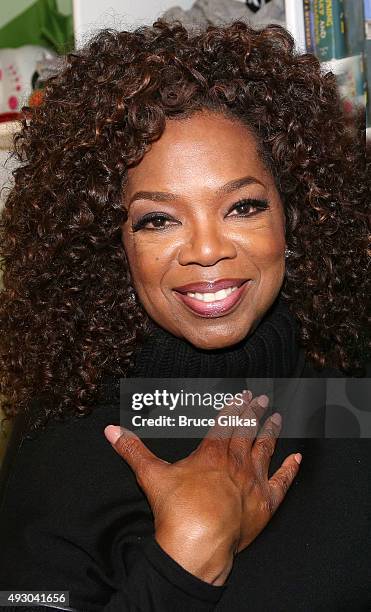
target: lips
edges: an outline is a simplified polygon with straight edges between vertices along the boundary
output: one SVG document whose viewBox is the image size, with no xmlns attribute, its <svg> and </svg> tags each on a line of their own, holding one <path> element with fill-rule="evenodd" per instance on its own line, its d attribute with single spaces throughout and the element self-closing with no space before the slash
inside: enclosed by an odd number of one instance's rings
<svg viewBox="0 0 371 612">
<path fill-rule="evenodd" d="M 229 278 L 230 279 L 222 279 L 215 281 L 205 281 L 190 283 L 179 287 L 175 287 L 174 290 L 180 293 L 192 292 L 205 293 L 214 293 L 220 290 L 235 286 L 239 287 L 248 279 L 237 278 L 233 279 Z"/>
<path fill-rule="evenodd" d="M 201 316 L 210 318 L 221 316 L 230 312 L 235 309 L 252 283 L 252 281 L 243 280 L 241 284 L 231 292 L 226 297 L 212 301 L 205 301 L 200 299 L 202 294 L 213 293 L 225 288 L 238 286 L 235 278 L 233 284 L 229 282 L 229 278 L 227 287 L 221 287 L 215 283 L 212 286 L 215 291 L 210 291 L 210 284 L 208 283 L 209 292 L 205 290 L 205 284 L 194 284 L 186 286 L 198 287 L 198 291 L 194 291 L 195 294 L 199 294 L 200 297 L 197 300 L 197 295 L 191 296 L 176 290 L 174 292 L 176 298 L 184 304 L 189 309 L 193 312 Z M 204 291 L 199 291 L 201 287 Z M 209 299 L 209 295 L 204 297 Z"/>
</svg>

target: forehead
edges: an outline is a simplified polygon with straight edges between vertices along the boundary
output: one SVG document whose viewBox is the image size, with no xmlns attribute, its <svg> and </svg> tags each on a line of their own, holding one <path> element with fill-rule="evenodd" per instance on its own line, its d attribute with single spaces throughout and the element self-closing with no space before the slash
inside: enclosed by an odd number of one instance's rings
<svg viewBox="0 0 371 612">
<path fill-rule="evenodd" d="M 127 188 L 129 193 L 140 186 L 141 189 L 158 187 L 160 183 L 165 187 L 196 184 L 200 182 L 206 186 L 209 181 L 211 187 L 216 183 L 224 183 L 244 175 L 251 174 L 261 179 L 269 180 L 270 173 L 259 155 L 256 140 L 247 127 L 240 122 L 232 120 L 219 113 L 199 112 L 186 119 L 176 120 L 168 120 L 163 134 L 152 146 L 137 166 L 129 170 Z"/>
</svg>

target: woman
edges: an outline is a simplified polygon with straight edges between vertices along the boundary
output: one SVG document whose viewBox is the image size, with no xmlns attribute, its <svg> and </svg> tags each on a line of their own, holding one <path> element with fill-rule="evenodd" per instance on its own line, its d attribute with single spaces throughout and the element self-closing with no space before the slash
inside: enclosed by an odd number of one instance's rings
<svg viewBox="0 0 371 612">
<path fill-rule="evenodd" d="M 310 439 L 280 438 L 281 414 L 267 412 L 267 395 L 244 394 L 244 404 L 223 408 L 224 414 L 259 420 L 247 433 L 231 425 L 224 437 L 216 425 L 203 439 L 140 439 L 127 429 L 120 430 L 119 379 L 134 377 L 208 377 L 305 378 L 368 375 L 369 341 L 367 333 L 367 187 L 361 132 L 343 117 L 334 76 L 323 74 L 315 56 L 296 54 L 291 36 L 277 25 L 255 30 L 240 22 L 191 34 L 180 24 L 160 21 L 132 32 L 101 31 L 82 52 L 68 55 L 66 68 L 48 84 L 43 103 L 16 141 L 21 161 L 3 216 L 4 291 L 1 296 L 2 393 L 5 412 L 17 422 L 3 471 L 0 589 L 70 591 L 70 601 L 46 601 L 53 609 L 100 610 L 365 610 L 371 599 L 367 571 L 366 468 L 371 446 L 367 440 L 320 441 L 325 415 L 316 413 Z M 304 406 L 295 404 L 292 414 L 304 414 Z M 357 570 L 349 576 L 349 556 Z"/>
</svg>

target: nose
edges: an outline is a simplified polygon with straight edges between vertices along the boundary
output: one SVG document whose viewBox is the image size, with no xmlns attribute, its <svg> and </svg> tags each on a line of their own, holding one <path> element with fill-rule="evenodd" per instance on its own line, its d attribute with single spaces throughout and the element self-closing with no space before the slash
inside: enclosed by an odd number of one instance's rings
<svg viewBox="0 0 371 612">
<path fill-rule="evenodd" d="M 226 232 L 215 223 L 209 221 L 205 221 L 192 228 L 191 237 L 183 244 L 178 253 L 178 261 L 180 265 L 197 264 L 203 266 L 211 266 L 223 259 L 233 259 L 237 254 L 235 246 L 231 238 L 226 235 Z"/>
</svg>

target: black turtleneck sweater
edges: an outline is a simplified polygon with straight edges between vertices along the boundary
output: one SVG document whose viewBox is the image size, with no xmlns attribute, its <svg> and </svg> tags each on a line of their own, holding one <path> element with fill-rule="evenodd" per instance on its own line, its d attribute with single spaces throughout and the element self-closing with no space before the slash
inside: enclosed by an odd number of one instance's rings
<svg viewBox="0 0 371 612">
<path fill-rule="evenodd" d="M 154 539 L 153 519 L 147 500 L 136 482 L 134 474 L 108 443 L 103 433 L 106 425 L 120 423 L 119 380 L 109 376 L 102 381 L 100 397 L 91 415 L 48 424 L 44 431 L 28 436 L 27 423 L 20 417 L 16 422 L 1 474 L 0 504 L 0 590 L 35 591 L 70 591 L 70 608 L 81 611 L 134 612 L 191 612 L 216 610 L 220 612 L 314 612 L 365 611 L 371 609 L 370 540 L 370 487 L 371 440 L 279 438 L 272 460 L 271 472 L 275 471 L 288 454 L 298 451 L 304 455 L 300 471 L 282 504 L 269 524 L 253 543 L 237 556 L 227 583 L 221 587 L 212 586 L 191 575 L 164 552 Z M 200 350 L 153 324 L 151 334 L 138 352 L 132 377 L 290 377 L 339 376 L 339 372 L 327 371 L 319 374 L 312 369 L 296 339 L 296 323 L 283 301 L 279 298 L 253 333 L 233 348 L 211 351 Z M 145 439 L 150 449 L 166 461 L 176 461 L 188 455 L 198 444 L 198 439 Z M 36 606 L 27 610 L 46 610 Z"/>
</svg>

